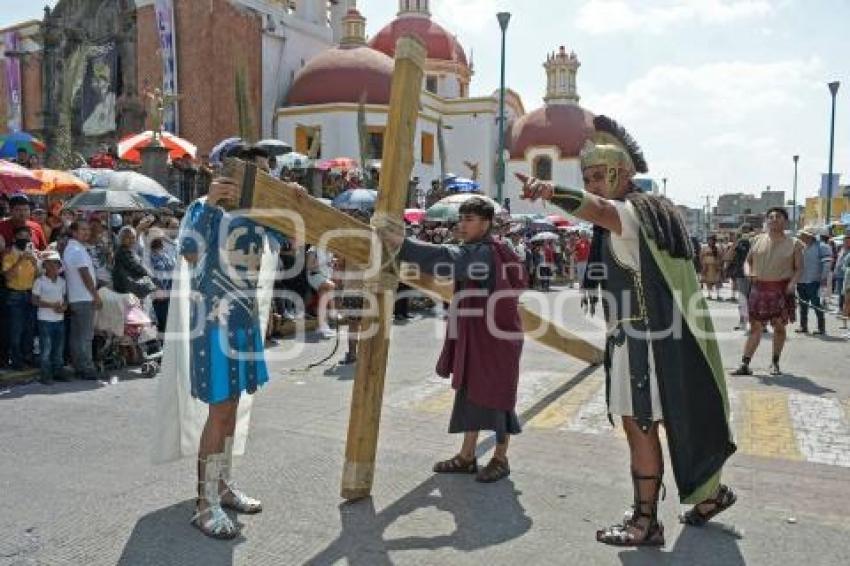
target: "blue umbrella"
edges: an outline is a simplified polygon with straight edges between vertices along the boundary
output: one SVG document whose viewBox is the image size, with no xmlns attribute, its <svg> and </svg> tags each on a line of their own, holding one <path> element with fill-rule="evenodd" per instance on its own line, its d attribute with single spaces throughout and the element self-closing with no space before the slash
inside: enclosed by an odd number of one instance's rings
<svg viewBox="0 0 850 566">
<path fill-rule="evenodd" d="M 19 149 L 24 149 L 31 155 L 37 152 L 43 152 L 45 148 L 44 143 L 32 135 L 26 132 L 15 132 L 0 136 L 0 158 L 15 158 Z"/>
<path fill-rule="evenodd" d="M 459 193 L 463 193 L 480 192 L 480 184 L 473 180 L 457 177 L 447 180 L 445 186 L 448 191 Z"/>
<path fill-rule="evenodd" d="M 349 189 L 341 193 L 334 199 L 332 204 L 336 208 L 346 210 L 358 210 L 366 212 L 374 210 L 377 197 L 377 191 L 369 189 L 364 189 L 359 188 L 355 189 Z"/>
<path fill-rule="evenodd" d="M 238 137 L 232 137 L 221 141 L 210 151 L 209 159 L 211 164 L 222 164 L 222 155 L 238 144 L 242 143 L 242 139 Z"/>
</svg>

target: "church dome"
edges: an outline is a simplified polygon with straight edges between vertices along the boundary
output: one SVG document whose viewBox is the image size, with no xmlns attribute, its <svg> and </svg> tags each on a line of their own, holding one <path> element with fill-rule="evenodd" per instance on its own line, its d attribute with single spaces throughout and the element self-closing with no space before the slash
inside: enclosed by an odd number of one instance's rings
<svg viewBox="0 0 850 566">
<path fill-rule="evenodd" d="M 337 103 L 355 103 L 364 102 L 368 104 L 389 105 L 394 62 L 390 57 L 369 47 L 362 46 L 350 48 L 331 48 L 314 57 L 297 74 L 290 89 L 287 99 L 287 105 L 296 106 Z"/>
<path fill-rule="evenodd" d="M 513 125 L 510 131 L 510 158 L 523 159 L 527 150 L 531 148 L 545 146 L 554 146 L 559 149 L 562 158 L 576 158 L 594 131 L 593 114 L 576 105 L 547 105 L 519 118 Z"/>
<path fill-rule="evenodd" d="M 455 37 L 437 23 L 426 17 L 400 17 L 386 26 L 372 38 L 369 45 L 393 58 L 396 44 L 399 38 L 405 35 L 415 35 L 426 45 L 428 59 L 440 60 L 458 63 L 468 67 L 468 60 L 462 47 Z"/>
</svg>

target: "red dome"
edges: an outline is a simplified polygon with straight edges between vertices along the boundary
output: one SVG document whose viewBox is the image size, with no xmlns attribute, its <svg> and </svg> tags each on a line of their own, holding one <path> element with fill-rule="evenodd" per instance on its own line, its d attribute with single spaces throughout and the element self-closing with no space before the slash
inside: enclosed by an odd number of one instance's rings
<svg viewBox="0 0 850 566">
<path fill-rule="evenodd" d="M 296 75 L 288 95 L 287 104 L 291 106 L 337 103 L 359 103 L 365 92 L 365 103 L 385 105 L 389 104 L 394 61 L 390 57 L 369 47 L 363 46 L 351 48 L 331 48 L 321 53 L 309 61 Z"/>
<path fill-rule="evenodd" d="M 562 157 L 577 157 L 594 130 L 593 121 L 593 114 L 578 106 L 562 104 L 551 104 L 538 109 L 519 118 L 513 125 L 510 132 L 510 157 L 523 159 L 528 148 L 543 146 L 558 146 Z"/>
<path fill-rule="evenodd" d="M 426 46 L 428 58 L 456 62 L 468 66 L 467 58 L 463 49 L 454 36 L 447 31 L 441 26 L 428 18 L 420 17 L 406 17 L 397 19 L 385 27 L 368 42 L 371 47 L 393 57 L 396 44 L 399 38 L 405 35 L 414 35 L 421 39 Z"/>
</svg>

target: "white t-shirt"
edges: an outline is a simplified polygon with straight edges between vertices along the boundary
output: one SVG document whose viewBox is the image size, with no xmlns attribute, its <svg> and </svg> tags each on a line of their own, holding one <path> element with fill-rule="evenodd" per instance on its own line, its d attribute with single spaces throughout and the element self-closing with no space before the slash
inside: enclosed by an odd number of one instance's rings
<svg viewBox="0 0 850 566">
<path fill-rule="evenodd" d="M 79 242 L 73 239 L 69 239 L 63 255 L 63 261 L 65 268 L 65 276 L 67 284 L 68 298 L 68 303 L 81 302 L 93 302 L 93 297 L 85 285 L 79 273 L 79 269 L 84 267 L 88 268 L 89 273 L 94 281 L 96 275 L 91 257 L 85 247 Z"/>
<path fill-rule="evenodd" d="M 66 295 L 67 285 L 65 279 L 59 275 L 54 282 L 44 274 L 36 279 L 32 290 L 32 294 L 41 300 L 46 302 L 55 303 L 59 302 L 66 303 Z M 51 308 L 43 307 L 39 307 L 37 314 L 38 321 L 59 322 L 64 321 L 64 313 L 58 313 Z"/>
</svg>

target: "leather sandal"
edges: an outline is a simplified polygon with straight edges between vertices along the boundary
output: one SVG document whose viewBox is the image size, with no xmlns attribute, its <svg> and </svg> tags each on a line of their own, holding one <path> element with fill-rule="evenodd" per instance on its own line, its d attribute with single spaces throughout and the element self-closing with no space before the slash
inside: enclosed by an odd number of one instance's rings
<svg viewBox="0 0 850 566">
<path fill-rule="evenodd" d="M 453 473 L 466 474 L 474 474 L 478 471 L 477 460 L 474 458 L 468 461 L 459 454 L 448 460 L 437 462 L 433 467 L 433 471 L 436 473 L 442 473 L 449 474 Z"/>
<path fill-rule="evenodd" d="M 482 483 L 492 483 L 500 480 L 510 475 L 510 468 L 507 459 L 503 460 L 493 457 L 486 466 L 479 471 L 476 477 L 476 481 Z"/>
<path fill-rule="evenodd" d="M 698 527 L 703 526 L 714 517 L 733 506 L 737 500 L 737 495 L 728 486 L 721 484 L 715 497 L 707 499 L 699 504 L 694 506 L 692 509 L 680 516 L 680 522 L 687 525 Z M 699 506 L 708 504 L 714 505 L 709 512 L 701 512 Z"/>
</svg>

